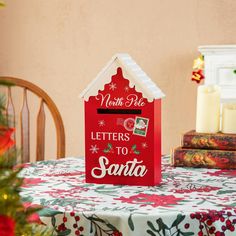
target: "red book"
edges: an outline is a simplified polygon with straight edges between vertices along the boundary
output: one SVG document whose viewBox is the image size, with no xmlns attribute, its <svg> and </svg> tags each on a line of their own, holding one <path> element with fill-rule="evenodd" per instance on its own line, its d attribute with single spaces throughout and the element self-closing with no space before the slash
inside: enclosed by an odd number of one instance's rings
<svg viewBox="0 0 236 236">
<path fill-rule="evenodd" d="M 226 150 L 236 150 L 236 134 L 226 134 L 220 133 L 220 132 L 215 134 L 211 133 L 198 133 L 193 130 L 182 135 L 182 148 L 203 149 Z"/>
<path fill-rule="evenodd" d="M 171 161 L 173 166 L 180 167 L 195 167 L 210 168 L 231 169 L 236 169 L 236 151 L 215 150 L 195 149 L 190 149 L 180 147 L 173 149 L 173 151 L 171 157 Z"/>
</svg>

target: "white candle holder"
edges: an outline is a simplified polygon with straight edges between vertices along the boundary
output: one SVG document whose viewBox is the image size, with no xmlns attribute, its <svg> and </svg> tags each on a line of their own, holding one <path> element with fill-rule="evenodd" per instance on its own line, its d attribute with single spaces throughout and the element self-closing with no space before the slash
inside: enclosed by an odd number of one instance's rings
<svg viewBox="0 0 236 236">
<path fill-rule="evenodd" d="M 215 133 L 219 132 L 220 128 L 220 87 L 216 85 L 202 85 L 198 87 L 197 100 L 196 122 L 196 132 L 203 133 Z"/>
</svg>

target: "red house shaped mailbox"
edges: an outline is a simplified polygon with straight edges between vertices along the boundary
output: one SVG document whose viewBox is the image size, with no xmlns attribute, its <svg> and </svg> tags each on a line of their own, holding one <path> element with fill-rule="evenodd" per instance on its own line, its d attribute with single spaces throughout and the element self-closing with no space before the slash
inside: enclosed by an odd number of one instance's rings
<svg viewBox="0 0 236 236">
<path fill-rule="evenodd" d="M 160 183 L 161 179 L 161 99 L 164 95 L 162 92 L 133 60 L 128 54 L 117 54 L 88 86 L 81 95 L 85 101 L 85 146 L 86 182 L 135 185 L 143 185 L 152 186 Z"/>
</svg>

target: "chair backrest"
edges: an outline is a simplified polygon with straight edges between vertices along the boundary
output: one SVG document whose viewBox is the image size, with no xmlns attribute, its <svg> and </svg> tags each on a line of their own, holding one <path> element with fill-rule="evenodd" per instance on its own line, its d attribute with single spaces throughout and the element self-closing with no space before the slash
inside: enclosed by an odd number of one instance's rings
<svg viewBox="0 0 236 236">
<path fill-rule="evenodd" d="M 44 106 L 45 105 L 47 106 L 53 118 L 56 130 L 57 146 L 57 152 L 56 157 L 61 158 L 65 157 L 65 134 L 63 122 L 60 114 L 55 104 L 45 91 L 40 88 L 34 84 L 28 81 L 22 79 L 10 77 L 0 77 L 0 81 L 4 81 L 7 83 L 13 84 L 14 88 L 16 86 L 23 88 L 23 102 L 22 107 L 20 112 L 21 146 L 21 159 L 22 163 L 29 162 L 30 160 L 30 113 L 27 98 L 27 90 L 38 96 L 40 100 L 40 105 L 39 110 L 37 115 L 36 130 L 36 161 L 45 160 L 45 119 L 46 121 Z M 7 98 L 6 111 L 9 122 L 9 126 L 14 127 L 16 126 L 15 119 L 16 115 L 12 97 L 12 86 L 8 86 L 7 93 Z"/>
</svg>

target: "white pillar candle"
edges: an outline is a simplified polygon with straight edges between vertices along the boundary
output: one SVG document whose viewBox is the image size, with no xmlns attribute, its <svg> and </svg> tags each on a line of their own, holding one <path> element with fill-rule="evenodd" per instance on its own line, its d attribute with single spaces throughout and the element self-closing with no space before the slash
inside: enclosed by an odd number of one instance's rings
<svg viewBox="0 0 236 236">
<path fill-rule="evenodd" d="M 236 134 L 236 103 L 234 104 L 223 104 L 222 113 L 222 132 L 225 133 L 232 133 Z"/>
<path fill-rule="evenodd" d="M 219 86 L 215 85 L 202 85 L 198 87 L 197 100 L 196 122 L 196 132 L 207 133 L 215 133 L 219 132 L 220 122 L 220 90 Z"/>
</svg>

